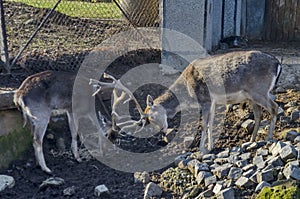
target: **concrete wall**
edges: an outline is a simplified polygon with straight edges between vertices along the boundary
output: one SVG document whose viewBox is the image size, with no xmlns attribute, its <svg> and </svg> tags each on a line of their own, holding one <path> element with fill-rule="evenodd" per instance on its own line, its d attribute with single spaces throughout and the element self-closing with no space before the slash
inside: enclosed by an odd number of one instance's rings
<svg viewBox="0 0 300 199">
<path fill-rule="evenodd" d="M 265 6 L 265 0 L 247 0 L 247 14 L 246 19 L 247 17 L 246 28 L 246 36 L 250 39 L 261 39 L 264 26 L 264 22 Z"/>
<path fill-rule="evenodd" d="M 184 0 L 163 0 L 163 6 L 162 12 L 163 20 L 163 28 L 175 30 L 187 35 L 192 38 L 205 48 L 205 49 L 210 50 L 219 43 L 220 39 L 232 36 L 247 36 L 252 39 L 260 39 L 264 23 L 265 0 Z M 163 49 L 166 44 L 163 39 Z"/>
</svg>

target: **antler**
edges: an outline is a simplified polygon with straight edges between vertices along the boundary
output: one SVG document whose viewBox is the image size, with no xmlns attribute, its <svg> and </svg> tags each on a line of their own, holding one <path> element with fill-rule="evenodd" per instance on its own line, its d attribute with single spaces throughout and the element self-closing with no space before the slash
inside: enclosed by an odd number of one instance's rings
<svg viewBox="0 0 300 199">
<path fill-rule="evenodd" d="M 104 78 L 112 80 L 112 82 L 102 82 L 98 80 L 92 79 L 90 79 L 90 85 L 95 85 L 99 87 L 93 94 L 93 96 L 94 96 L 104 88 L 114 88 L 113 93 L 112 114 L 111 112 L 112 118 L 112 125 L 114 130 L 117 130 L 116 126 L 120 127 L 120 131 L 124 131 L 127 129 L 134 128 L 132 127 L 137 127 L 141 124 L 143 125 L 142 126 L 139 130 L 135 129 L 134 133 L 140 132 L 144 127 L 146 123 L 146 119 L 145 121 L 146 116 L 137 100 L 131 91 L 121 83 L 121 81 L 116 79 L 112 76 L 106 73 L 103 74 Z M 124 104 L 132 100 L 134 102 L 140 116 L 140 118 L 138 121 L 134 120 L 124 121 L 126 122 L 115 123 L 115 119 L 121 120 L 131 118 L 131 116 L 120 116 L 116 111 L 117 106 L 122 100 Z M 121 91 L 121 94 L 118 96 L 117 90 Z M 126 96 L 127 94 L 129 97 L 128 99 L 124 100 Z"/>
</svg>

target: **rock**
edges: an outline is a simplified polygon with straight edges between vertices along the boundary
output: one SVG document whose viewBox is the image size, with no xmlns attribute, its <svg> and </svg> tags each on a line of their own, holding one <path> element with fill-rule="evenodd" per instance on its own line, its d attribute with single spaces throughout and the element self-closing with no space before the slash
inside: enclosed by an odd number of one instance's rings
<svg viewBox="0 0 300 199">
<path fill-rule="evenodd" d="M 291 114 L 291 121 L 295 121 L 294 122 L 300 118 L 300 110 L 294 110 Z"/>
<path fill-rule="evenodd" d="M 300 136 L 300 133 L 297 132 L 292 130 L 293 131 L 288 131 L 286 134 L 286 140 L 289 141 L 294 142 L 295 138 L 298 136 Z"/>
<path fill-rule="evenodd" d="M 256 166 L 253 164 L 249 164 L 242 168 L 244 170 L 242 171 L 246 171 L 256 169 Z"/>
<path fill-rule="evenodd" d="M 145 189 L 144 195 L 144 199 L 148 199 L 152 197 L 160 197 L 162 194 L 162 189 L 156 184 L 152 182 L 148 183 Z"/>
<path fill-rule="evenodd" d="M 241 168 L 245 167 L 248 163 L 248 161 L 246 160 L 238 160 L 240 161 L 236 161 L 235 165 L 240 168 Z"/>
<path fill-rule="evenodd" d="M 200 161 L 196 159 L 193 159 L 187 162 L 187 166 L 189 170 L 192 174 L 195 174 L 195 168 L 197 164 L 200 164 Z"/>
<path fill-rule="evenodd" d="M 212 173 L 218 177 L 220 179 L 221 179 L 227 176 L 229 172 L 231 167 L 232 167 L 232 164 L 228 163 L 223 165 L 222 165 L 218 167 L 213 170 L 212 169 Z"/>
<path fill-rule="evenodd" d="M 206 178 L 212 176 L 212 173 L 210 172 L 204 171 L 200 171 L 196 177 L 196 180 L 198 184 L 201 184 L 204 180 Z"/>
<path fill-rule="evenodd" d="M 289 163 L 283 171 L 284 176 L 288 179 L 290 179 L 291 178 L 299 181 L 300 179 L 300 168 L 297 166 L 290 164 Z"/>
<path fill-rule="evenodd" d="M 297 151 L 293 145 L 287 145 L 285 146 L 281 149 L 280 154 L 281 159 L 285 162 L 290 159 L 294 159 L 294 158 L 296 159 L 298 155 L 297 152 Z"/>
<path fill-rule="evenodd" d="M 163 140 L 167 143 L 170 143 L 174 138 L 176 135 L 176 131 L 174 129 L 170 129 L 168 128 L 166 133 L 164 137 L 163 136 Z"/>
<path fill-rule="evenodd" d="M 134 181 L 135 183 L 142 182 L 140 183 L 146 184 L 150 182 L 150 177 L 149 173 L 144 171 L 145 172 L 135 172 L 134 175 Z"/>
<path fill-rule="evenodd" d="M 221 152 L 216 155 L 217 158 L 225 158 L 229 157 L 229 150 L 228 149 L 226 150 Z"/>
<path fill-rule="evenodd" d="M 63 190 L 63 195 L 66 196 L 70 196 L 74 195 L 76 191 L 76 187 L 74 186 L 70 186 L 72 187 L 67 187 L 67 188 Z"/>
<path fill-rule="evenodd" d="M 300 143 L 300 136 L 298 136 L 294 139 L 294 143 Z"/>
<path fill-rule="evenodd" d="M 14 187 L 15 183 L 15 181 L 13 177 L 5 175 L 0 175 L 0 192 L 7 188 L 11 188 Z"/>
<path fill-rule="evenodd" d="M 212 170 L 217 169 L 215 168 L 220 167 L 220 165 L 216 163 L 213 164 L 208 167 Z"/>
<path fill-rule="evenodd" d="M 251 169 L 247 171 L 242 174 L 243 176 L 249 178 L 255 173 L 254 169 Z"/>
<path fill-rule="evenodd" d="M 190 159 L 185 159 L 180 161 L 178 164 L 178 168 L 185 170 L 188 169 L 188 163 L 194 159 L 188 158 Z"/>
<path fill-rule="evenodd" d="M 207 177 L 204 179 L 205 185 L 206 186 L 210 186 L 208 185 L 215 184 L 217 181 L 217 177 L 214 175 Z"/>
<path fill-rule="evenodd" d="M 228 162 L 233 164 L 240 160 L 239 156 L 238 155 L 240 154 L 231 154 L 228 158 Z"/>
<path fill-rule="evenodd" d="M 211 161 L 215 159 L 216 157 L 216 155 L 214 154 L 205 154 L 207 155 L 203 155 L 202 159 L 203 161 L 210 160 Z"/>
<path fill-rule="evenodd" d="M 197 176 L 200 171 L 210 171 L 209 166 L 205 163 L 201 164 L 203 163 L 197 163 L 194 168 L 194 175 Z"/>
<path fill-rule="evenodd" d="M 267 162 L 268 164 L 273 166 L 274 167 L 280 166 L 284 166 L 284 164 L 280 157 L 276 156 L 278 157 L 272 157 L 271 155 L 269 160 L 267 160 Z"/>
<path fill-rule="evenodd" d="M 243 151 L 247 151 L 245 150 L 253 143 L 251 142 L 246 142 L 242 144 L 241 147 L 243 150 Z"/>
<path fill-rule="evenodd" d="M 109 194 L 109 189 L 105 186 L 107 185 L 101 184 L 103 185 L 97 185 L 99 186 L 95 187 L 94 194 L 95 196 L 100 197 L 100 196 L 103 197 L 107 197 Z"/>
<path fill-rule="evenodd" d="M 229 172 L 228 177 L 230 179 L 236 180 L 240 177 L 242 176 L 243 172 L 243 170 L 241 168 L 231 167 Z"/>
<path fill-rule="evenodd" d="M 253 182 L 258 184 L 257 176 L 259 172 L 260 171 L 255 171 L 254 173 L 249 179 Z"/>
<path fill-rule="evenodd" d="M 246 150 L 249 151 L 251 151 L 259 148 L 259 146 L 257 142 L 254 142 L 248 146 Z"/>
<path fill-rule="evenodd" d="M 176 165 L 180 164 L 178 163 L 184 160 L 193 153 L 189 152 L 187 152 L 187 153 L 180 155 L 175 158 L 174 163 Z"/>
<path fill-rule="evenodd" d="M 64 184 L 64 179 L 57 177 L 51 177 L 49 178 L 44 181 L 43 182 L 39 187 L 41 188 L 39 189 L 45 188 L 43 187 L 55 186 L 59 186 L 63 184 Z"/>
<path fill-rule="evenodd" d="M 241 154 L 240 157 L 242 160 L 249 160 L 251 157 L 251 153 L 249 152 L 247 153 Z"/>
<path fill-rule="evenodd" d="M 273 148 L 272 145 L 269 149 L 271 154 L 274 156 L 277 156 L 280 152 L 281 150 L 286 144 L 280 141 L 278 141 Z"/>
<path fill-rule="evenodd" d="M 253 132 L 255 121 L 251 119 L 247 119 L 246 121 L 241 124 L 241 128 L 242 127 L 248 131 L 246 132 Z"/>
<path fill-rule="evenodd" d="M 201 190 L 198 186 L 194 186 L 191 190 L 192 191 L 190 191 L 183 196 L 182 199 L 186 199 L 195 198 L 200 194 Z"/>
<path fill-rule="evenodd" d="M 235 182 L 235 185 L 239 187 L 240 188 L 249 188 L 253 186 L 254 184 L 249 178 L 242 176 Z"/>
<path fill-rule="evenodd" d="M 273 181 L 274 179 L 273 170 L 271 169 L 267 170 L 264 170 L 260 172 L 258 172 L 257 177 L 257 182 L 260 183 L 264 181 L 269 182 Z"/>
<path fill-rule="evenodd" d="M 217 195 L 217 199 L 235 199 L 234 189 L 232 188 L 227 188 L 223 190 Z"/>
<path fill-rule="evenodd" d="M 241 147 L 237 146 L 230 149 L 230 154 L 239 154 L 243 152 L 243 149 Z"/>
<path fill-rule="evenodd" d="M 214 194 L 212 190 L 208 189 L 209 190 L 206 190 L 199 194 L 195 199 L 211 198 Z"/>
<path fill-rule="evenodd" d="M 261 182 L 256 186 L 255 191 L 255 192 L 259 192 L 260 191 L 265 187 L 272 187 L 270 186 L 272 185 L 267 182 L 263 181 Z"/>
<path fill-rule="evenodd" d="M 269 152 L 268 149 L 260 148 L 259 148 L 256 153 L 256 156 L 267 156 Z"/>
<path fill-rule="evenodd" d="M 279 116 L 284 116 L 284 109 L 283 109 L 280 107 L 278 107 L 278 116 L 281 117 Z"/>
<path fill-rule="evenodd" d="M 222 182 L 217 182 L 213 189 L 213 191 L 216 195 L 217 194 L 223 189 L 224 189 L 224 184 L 226 183 Z"/>
<path fill-rule="evenodd" d="M 262 156 L 255 156 L 253 159 L 253 163 L 256 167 L 257 165 L 257 168 L 261 169 L 265 167 L 265 162 Z"/>
<path fill-rule="evenodd" d="M 286 124 L 290 123 L 290 120 L 291 118 L 287 116 L 280 116 L 280 119 L 279 119 L 281 123 Z"/>
<path fill-rule="evenodd" d="M 231 162 L 230 161 L 229 158 L 216 158 L 214 161 L 214 163 L 221 164 L 221 165 L 227 163 Z"/>
</svg>

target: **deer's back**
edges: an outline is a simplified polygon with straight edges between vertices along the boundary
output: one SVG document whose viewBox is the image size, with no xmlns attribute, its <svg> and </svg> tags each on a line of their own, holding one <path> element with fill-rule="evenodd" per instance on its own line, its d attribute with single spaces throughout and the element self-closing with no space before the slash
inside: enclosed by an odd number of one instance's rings
<svg viewBox="0 0 300 199">
<path fill-rule="evenodd" d="M 190 73 L 185 75 L 187 76 L 191 75 L 198 80 L 195 81 L 203 82 L 209 84 L 213 88 L 217 88 L 224 87 L 227 93 L 231 93 L 235 92 L 239 90 L 246 90 L 250 88 L 255 85 L 259 84 L 261 88 L 269 89 L 274 77 L 277 77 L 278 73 L 278 69 L 279 61 L 274 57 L 268 54 L 257 51 L 240 51 L 238 52 L 233 52 L 221 55 L 216 55 L 208 58 L 196 60 L 187 68 L 185 72 Z"/>
<path fill-rule="evenodd" d="M 76 76 L 72 73 L 53 71 L 43 71 L 45 72 L 38 73 L 30 76 L 26 78 L 16 92 L 14 98 L 15 103 L 20 106 L 27 106 L 30 104 L 34 104 L 37 106 L 41 104 L 45 104 L 51 109 L 66 109 L 71 107 L 72 98 L 72 94 L 73 84 Z M 21 105 L 20 102 L 25 103 Z"/>
</svg>

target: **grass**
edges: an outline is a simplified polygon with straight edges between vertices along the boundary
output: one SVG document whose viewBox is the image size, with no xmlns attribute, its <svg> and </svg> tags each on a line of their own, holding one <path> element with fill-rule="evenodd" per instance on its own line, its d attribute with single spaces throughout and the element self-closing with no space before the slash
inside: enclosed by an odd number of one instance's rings
<svg viewBox="0 0 300 199">
<path fill-rule="evenodd" d="M 117 6 L 113 3 L 103 3 L 105 2 L 98 3 L 94 3 L 78 1 L 72 1 L 62 0 L 56 9 L 56 11 L 58 11 L 62 13 L 72 17 L 89 18 L 111 19 L 117 19 L 121 18 L 121 13 Z M 8 0 L 6 1 L 15 2 L 20 2 L 34 7 L 41 8 L 49 8 L 49 9 L 53 8 L 57 0 Z"/>
</svg>

